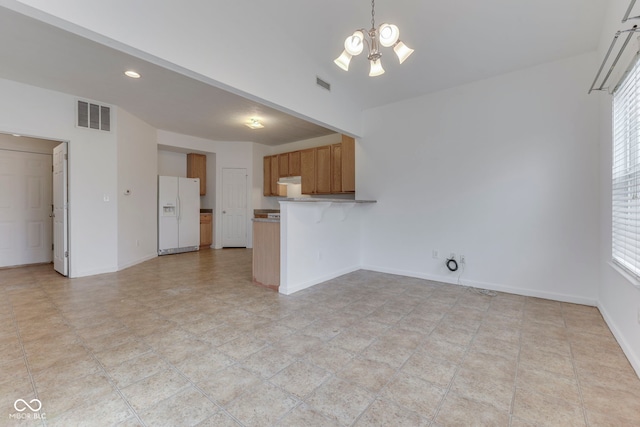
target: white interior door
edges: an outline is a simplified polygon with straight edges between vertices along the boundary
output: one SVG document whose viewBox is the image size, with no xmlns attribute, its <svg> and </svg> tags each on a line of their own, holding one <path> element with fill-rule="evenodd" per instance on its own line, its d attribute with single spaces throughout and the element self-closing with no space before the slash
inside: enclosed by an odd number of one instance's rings
<svg viewBox="0 0 640 427">
<path fill-rule="evenodd" d="M 51 205 L 52 191 L 51 170 L 52 158 L 50 154 L 44 154 L 5 150 L 0 150 L 0 267 L 51 262 L 52 256 L 52 236 Z"/>
<path fill-rule="evenodd" d="M 53 157 L 53 232 L 54 247 L 53 254 L 54 269 L 64 276 L 68 276 L 68 227 L 67 223 L 68 213 L 67 172 L 67 164 L 68 160 L 67 151 L 67 143 L 62 143 L 54 148 Z"/>
<path fill-rule="evenodd" d="M 223 168 L 222 186 L 223 190 L 222 199 L 222 247 L 246 247 L 247 243 L 247 169 Z"/>
</svg>

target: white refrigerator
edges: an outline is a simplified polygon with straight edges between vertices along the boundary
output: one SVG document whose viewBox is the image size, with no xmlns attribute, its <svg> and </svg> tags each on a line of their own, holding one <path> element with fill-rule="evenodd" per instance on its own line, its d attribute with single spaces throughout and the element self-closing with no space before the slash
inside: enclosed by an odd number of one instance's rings
<svg viewBox="0 0 640 427">
<path fill-rule="evenodd" d="M 164 255 L 198 250 L 200 239 L 200 226 L 199 222 L 200 204 L 200 189 L 199 178 L 186 178 L 180 177 L 158 176 L 158 255 Z"/>
</svg>

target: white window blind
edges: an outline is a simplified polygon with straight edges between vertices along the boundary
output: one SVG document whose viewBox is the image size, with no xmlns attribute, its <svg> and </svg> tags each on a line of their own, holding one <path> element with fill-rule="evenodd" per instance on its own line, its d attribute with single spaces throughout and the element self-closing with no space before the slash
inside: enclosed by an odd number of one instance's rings
<svg viewBox="0 0 640 427">
<path fill-rule="evenodd" d="M 613 99 L 613 145 L 612 178 L 612 253 L 613 261 L 640 279 L 640 138 L 640 62 L 636 62 L 614 94 Z"/>
</svg>

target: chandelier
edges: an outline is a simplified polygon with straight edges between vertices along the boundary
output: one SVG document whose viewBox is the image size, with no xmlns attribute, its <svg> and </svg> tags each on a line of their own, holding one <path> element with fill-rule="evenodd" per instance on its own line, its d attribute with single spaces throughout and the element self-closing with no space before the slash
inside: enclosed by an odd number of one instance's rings
<svg viewBox="0 0 640 427">
<path fill-rule="evenodd" d="M 352 57 L 361 53 L 366 42 L 369 52 L 368 59 L 370 62 L 370 69 L 369 76 L 379 76 L 385 72 L 380 61 L 382 54 L 379 49 L 380 45 L 384 47 L 392 47 L 398 58 L 401 65 L 414 51 L 406 46 L 403 42 L 399 40 L 399 30 L 397 26 L 392 24 L 383 23 L 377 30 L 375 26 L 375 0 L 372 0 L 371 25 L 371 30 L 360 29 L 356 31 L 350 36 L 346 38 L 344 45 L 345 48 L 342 53 L 334 62 L 343 70 L 348 71 L 349 64 Z"/>
</svg>

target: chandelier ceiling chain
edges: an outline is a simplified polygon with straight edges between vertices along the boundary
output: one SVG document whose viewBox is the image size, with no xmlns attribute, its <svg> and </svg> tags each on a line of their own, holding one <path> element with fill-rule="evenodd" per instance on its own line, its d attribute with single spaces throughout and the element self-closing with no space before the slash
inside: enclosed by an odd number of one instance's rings
<svg viewBox="0 0 640 427">
<path fill-rule="evenodd" d="M 386 47 L 392 47 L 398 58 L 401 64 L 415 51 L 406 46 L 403 42 L 399 40 L 399 31 L 397 25 L 383 23 L 377 30 L 375 26 L 375 0 L 371 0 L 372 9 L 371 14 L 371 30 L 361 29 L 357 30 L 345 40 L 343 53 L 333 62 L 341 68 L 348 72 L 349 63 L 352 57 L 361 53 L 366 42 L 369 51 L 368 58 L 371 66 L 369 76 L 378 76 L 384 73 L 380 59 L 383 56 L 379 49 L 379 45 Z M 364 36 L 368 34 L 368 38 Z"/>
</svg>

